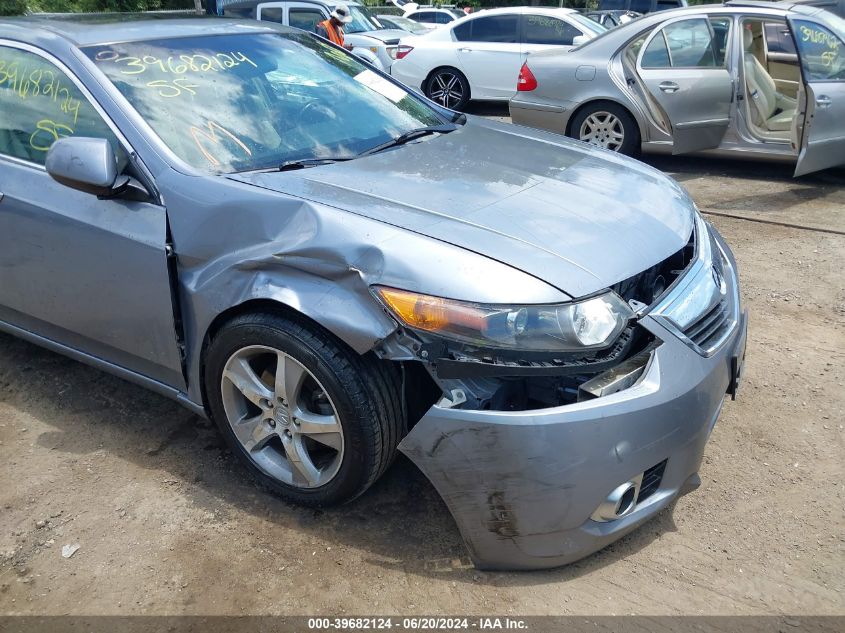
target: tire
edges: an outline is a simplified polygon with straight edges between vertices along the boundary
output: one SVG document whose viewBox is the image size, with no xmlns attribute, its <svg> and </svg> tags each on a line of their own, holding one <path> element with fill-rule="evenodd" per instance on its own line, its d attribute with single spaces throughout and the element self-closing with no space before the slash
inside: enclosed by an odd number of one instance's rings
<svg viewBox="0 0 845 633">
<path fill-rule="evenodd" d="M 640 134 L 638 125 L 630 113 L 623 107 L 617 104 L 608 102 L 597 102 L 586 106 L 579 111 L 572 120 L 569 135 L 573 138 L 587 142 L 593 145 L 621 153 L 630 156 L 636 155 L 640 149 Z"/>
<path fill-rule="evenodd" d="M 470 88 L 467 78 L 458 70 L 451 67 L 442 67 L 432 72 L 426 80 L 424 92 L 428 98 L 445 107 L 453 110 L 460 111 L 464 109 L 470 100 Z"/>
<path fill-rule="evenodd" d="M 400 398 L 401 385 L 394 366 L 370 356 L 359 356 L 329 332 L 304 319 L 274 314 L 247 314 L 236 317 L 221 328 L 211 340 L 205 357 L 204 378 L 209 411 L 231 449 L 260 483 L 287 500 L 309 506 L 328 506 L 347 502 L 359 496 L 381 476 L 395 456 L 397 444 L 407 430 Z M 276 384 L 276 373 L 283 362 L 285 379 Z"/>
</svg>

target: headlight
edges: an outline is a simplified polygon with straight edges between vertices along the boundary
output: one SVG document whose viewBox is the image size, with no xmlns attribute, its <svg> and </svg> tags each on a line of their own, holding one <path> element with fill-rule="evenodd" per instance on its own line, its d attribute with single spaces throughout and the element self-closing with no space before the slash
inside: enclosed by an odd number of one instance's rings
<svg viewBox="0 0 845 633">
<path fill-rule="evenodd" d="M 611 292 L 584 301 L 555 305 L 499 306 L 475 304 L 416 293 L 392 288 L 376 286 L 373 291 L 387 309 L 401 322 L 411 329 L 434 333 L 446 338 L 483 347 L 541 351 L 574 352 L 606 347 L 611 344 L 625 327 L 633 312 L 619 296 Z"/>
</svg>

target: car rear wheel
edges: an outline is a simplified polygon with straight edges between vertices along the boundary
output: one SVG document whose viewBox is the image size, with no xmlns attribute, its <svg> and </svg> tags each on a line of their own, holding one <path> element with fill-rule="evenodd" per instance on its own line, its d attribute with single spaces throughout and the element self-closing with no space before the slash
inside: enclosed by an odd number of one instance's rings
<svg viewBox="0 0 845 633">
<path fill-rule="evenodd" d="M 235 318 L 216 333 L 206 355 L 205 378 L 206 392 L 211 413 L 229 445 L 258 481 L 290 501 L 313 506 L 331 505 L 351 500 L 361 494 L 383 473 L 395 455 L 396 446 L 405 430 L 404 414 L 399 404 L 399 384 L 392 366 L 375 358 L 359 356 L 328 332 L 303 320 L 265 314 L 250 314 Z"/>
<path fill-rule="evenodd" d="M 602 148 L 628 155 L 634 155 L 639 148 L 640 142 L 639 130 L 633 117 L 621 106 L 611 103 L 600 103 L 587 106 L 577 113 L 572 122 L 569 136 Z"/>
<path fill-rule="evenodd" d="M 425 93 L 428 98 L 445 107 L 454 110 L 462 110 L 470 100 L 470 89 L 468 81 L 462 73 L 454 68 L 447 67 L 435 70 L 429 77 L 425 86 Z"/>
</svg>

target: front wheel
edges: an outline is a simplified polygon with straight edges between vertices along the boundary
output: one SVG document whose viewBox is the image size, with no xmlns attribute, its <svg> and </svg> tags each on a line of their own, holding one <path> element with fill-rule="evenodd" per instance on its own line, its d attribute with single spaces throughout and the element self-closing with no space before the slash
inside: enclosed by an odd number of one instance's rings
<svg viewBox="0 0 845 633">
<path fill-rule="evenodd" d="M 210 413 L 233 451 L 260 482 L 287 499 L 302 504 L 320 506 L 346 502 L 361 494 L 383 473 L 394 456 L 405 427 L 403 412 L 399 404 L 399 386 L 392 366 L 378 359 L 359 356 L 327 331 L 303 320 L 268 314 L 248 314 L 233 319 L 215 335 L 206 354 L 205 381 Z"/>
<path fill-rule="evenodd" d="M 635 120 L 624 108 L 616 104 L 608 103 L 599 103 L 594 105 L 589 105 L 582 109 L 573 119 L 570 130 L 570 136 L 574 138 L 602 148 L 628 155 L 633 155 L 638 151 L 640 143 L 639 129 Z"/>
<path fill-rule="evenodd" d="M 439 68 L 430 75 L 425 84 L 425 93 L 428 98 L 442 106 L 454 110 L 462 110 L 470 100 L 470 88 L 467 80 L 461 72 L 453 68 Z"/>
</svg>

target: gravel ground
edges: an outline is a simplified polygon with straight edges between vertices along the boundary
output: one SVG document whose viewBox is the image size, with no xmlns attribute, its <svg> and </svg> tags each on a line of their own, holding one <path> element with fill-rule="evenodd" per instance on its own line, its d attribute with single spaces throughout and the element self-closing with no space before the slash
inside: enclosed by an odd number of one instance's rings
<svg viewBox="0 0 845 633">
<path fill-rule="evenodd" d="M 368 613 L 665 614 L 845 614 L 843 437 L 845 420 L 845 233 L 845 201 L 845 171 L 832 171 L 793 181 L 788 167 L 710 160 L 653 158 L 647 160 L 682 181 L 711 219 L 735 249 L 751 318 L 746 377 L 739 400 L 727 404 L 707 448 L 700 489 L 611 547 L 566 568 L 534 573 L 481 573 L 470 567 L 454 523 L 434 491 L 413 465 L 401 458 L 366 496 L 342 509 L 323 512 L 292 507 L 256 489 L 225 449 L 212 426 L 171 402 L 118 379 L 16 339 L 0 334 L 0 614 L 364 614 Z M 63 545 L 80 545 L 71 558 L 62 558 Z M 809 230 L 780 225 L 791 224 L 832 231 Z"/>
</svg>

